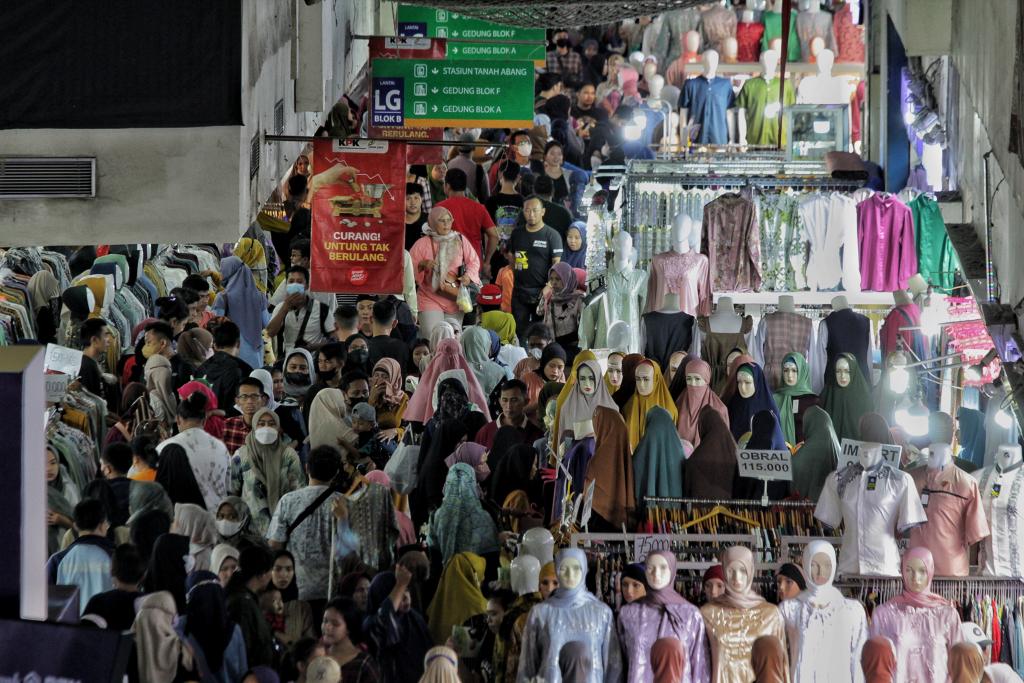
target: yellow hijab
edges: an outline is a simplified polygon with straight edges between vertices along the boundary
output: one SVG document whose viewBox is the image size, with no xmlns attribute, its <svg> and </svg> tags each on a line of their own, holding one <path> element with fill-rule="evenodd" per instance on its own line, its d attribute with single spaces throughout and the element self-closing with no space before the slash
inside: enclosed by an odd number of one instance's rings
<svg viewBox="0 0 1024 683">
<path fill-rule="evenodd" d="M 480 585 L 484 578 L 486 563 L 483 557 L 469 552 L 462 552 L 453 556 L 442 572 L 437 590 L 427 612 L 430 633 L 435 643 L 444 643 L 452 634 L 452 626 L 461 626 L 470 617 L 486 612 L 486 602 L 480 590 Z"/>
<path fill-rule="evenodd" d="M 481 315 L 481 326 L 496 333 L 502 345 L 515 343 L 516 337 L 516 324 L 515 319 L 511 314 L 500 311 L 487 311 Z"/>
<path fill-rule="evenodd" d="M 590 350 L 584 350 L 579 352 L 575 358 L 570 372 L 564 374 L 567 378 L 565 383 L 556 399 L 556 407 L 555 418 L 552 433 L 552 439 L 557 441 L 557 435 L 560 435 L 559 418 L 563 405 L 571 394 L 572 390 L 576 383 L 577 379 L 576 373 L 581 364 L 586 361 L 598 361 L 596 355 Z M 557 443 L 553 443 L 553 447 L 557 447 Z"/>
<path fill-rule="evenodd" d="M 659 406 L 670 412 L 674 424 L 678 419 L 678 409 L 672 399 L 659 365 L 655 360 L 646 359 L 637 364 L 637 370 L 645 364 L 652 366 L 654 370 L 654 389 L 650 395 L 646 396 L 635 393 L 630 398 L 623 409 L 623 413 L 628 431 L 631 450 L 635 450 L 637 445 L 643 436 L 649 410 L 655 406 Z"/>
<path fill-rule="evenodd" d="M 81 278 L 76 284 L 87 286 L 94 295 L 95 302 L 95 306 L 88 318 L 96 318 L 101 317 L 108 290 L 108 281 L 105 275 L 94 275 Z"/>
<path fill-rule="evenodd" d="M 233 251 L 233 255 L 237 257 L 253 271 L 255 283 L 260 292 L 267 293 L 267 262 L 264 248 L 261 243 L 251 238 L 243 237 L 238 242 Z"/>
</svg>

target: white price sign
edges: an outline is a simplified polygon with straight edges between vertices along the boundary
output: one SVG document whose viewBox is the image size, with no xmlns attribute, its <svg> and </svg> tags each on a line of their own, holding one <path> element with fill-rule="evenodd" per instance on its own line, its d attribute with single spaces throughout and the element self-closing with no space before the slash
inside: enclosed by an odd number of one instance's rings
<svg viewBox="0 0 1024 683">
<path fill-rule="evenodd" d="M 837 471 L 851 464 L 858 462 L 859 450 L 864 447 L 876 447 L 880 444 L 844 438 L 841 442 L 841 451 L 838 464 Z M 896 469 L 900 469 L 901 461 L 902 447 L 897 445 L 881 444 L 883 461 Z"/>
<path fill-rule="evenodd" d="M 44 370 L 63 373 L 73 377 L 77 377 L 79 373 L 83 356 L 82 351 L 69 348 L 53 344 L 47 344 L 44 362 Z"/>
<path fill-rule="evenodd" d="M 770 450 L 742 449 L 738 451 L 739 475 L 743 477 L 754 478 L 770 481 L 792 481 L 793 477 L 792 468 L 792 454 L 787 450 Z"/>
<path fill-rule="evenodd" d="M 66 374 L 60 373 L 54 374 L 45 374 L 44 378 L 46 398 L 46 403 L 59 403 L 63 401 L 66 395 L 70 377 Z"/>
</svg>

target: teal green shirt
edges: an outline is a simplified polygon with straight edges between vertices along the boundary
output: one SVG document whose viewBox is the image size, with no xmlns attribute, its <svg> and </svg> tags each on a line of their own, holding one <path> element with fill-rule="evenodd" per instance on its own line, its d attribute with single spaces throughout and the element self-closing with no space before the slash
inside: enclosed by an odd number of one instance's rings
<svg viewBox="0 0 1024 683">
<path fill-rule="evenodd" d="M 748 145 L 778 145 L 778 132 L 779 126 L 777 113 L 770 117 L 765 117 L 765 110 L 768 104 L 779 103 L 779 77 L 777 76 L 769 82 L 759 76 L 748 79 L 744 84 L 736 100 L 736 108 L 744 109 L 747 128 L 746 139 Z M 795 95 L 791 82 L 787 81 L 784 87 L 784 105 L 789 106 L 795 104 Z M 785 142 L 785 134 L 782 141 Z"/>
<path fill-rule="evenodd" d="M 950 242 L 938 203 L 933 199 L 925 195 L 920 195 L 908 203 L 912 213 L 919 268 L 919 271 L 929 284 L 948 294 L 954 286 L 954 273 L 960 266 L 954 250 Z"/>
<path fill-rule="evenodd" d="M 762 22 L 765 28 L 761 41 L 762 51 L 769 49 L 771 41 L 782 36 L 782 20 L 781 13 L 766 11 L 762 13 Z M 791 12 L 787 56 L 787 63 L 799 62 L 801 58 L 801 48 L 796 32 L 796 13 Z"/>
</svg>

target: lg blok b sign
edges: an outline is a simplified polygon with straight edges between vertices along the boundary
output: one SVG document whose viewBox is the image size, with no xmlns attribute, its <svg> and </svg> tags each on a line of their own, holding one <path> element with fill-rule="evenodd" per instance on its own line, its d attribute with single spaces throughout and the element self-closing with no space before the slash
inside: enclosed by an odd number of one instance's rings
<svg viewBox="0 0 1024 683">
<path fill-rule="evenodd" d="M 316 292 L 347 293 L 398 294 L 403 292 L 404 244 L 404 223 L 406 144 L 387 141 L 344 141 L 319 139 L 314 142 L 313 176 L 310 182 L 312 198 L 311 290 Z"/>
</svg>

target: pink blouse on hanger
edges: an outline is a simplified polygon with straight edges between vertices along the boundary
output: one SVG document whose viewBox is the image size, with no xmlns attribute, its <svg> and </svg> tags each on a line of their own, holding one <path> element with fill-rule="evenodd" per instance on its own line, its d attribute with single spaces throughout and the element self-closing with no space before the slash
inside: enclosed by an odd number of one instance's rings
<svg viewBox="0 0 1024 683">
<path fill-rule="evenodd" d="M 918 272 L 918 266 L 911 209 L 891 193 L 877 193 L 857 205 L 858 235 L 862 291 L 877 291 L 888 292 L 907 288 L 909 278 Z"/>
</svg>

